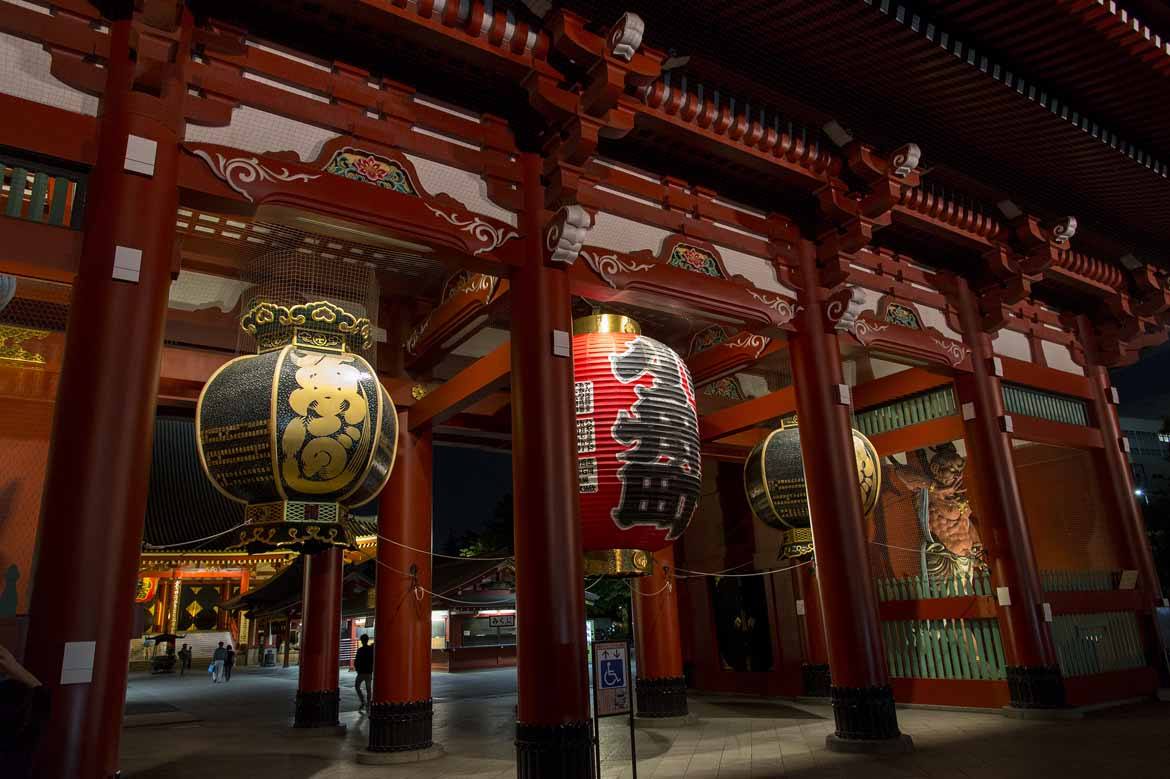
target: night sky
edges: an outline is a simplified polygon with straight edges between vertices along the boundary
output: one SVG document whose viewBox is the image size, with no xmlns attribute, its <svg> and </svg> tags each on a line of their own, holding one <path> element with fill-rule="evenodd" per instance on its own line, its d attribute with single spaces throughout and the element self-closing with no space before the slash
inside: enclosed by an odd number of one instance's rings
<svg viewBox="0 0 1170 779">
<path fill-rule="evenodd" d="M 1120 412 L 1122 416 L 1162 419 L 1170 416 L 1170 341 L 1143 353 L 1136 364 L 1112 371 L 1112 377 L 1120 398 Z"/>
<path fill-rule="evenodd" d="M 433 497 L 433 544 L 440 551 L 452 530 L 456 536 L 481 528 L 492 516 L 499 498 L 512 491 L 510 451 L 498 452 L 469 448 L 438 445 L 434 449 Z"/>
</svg>

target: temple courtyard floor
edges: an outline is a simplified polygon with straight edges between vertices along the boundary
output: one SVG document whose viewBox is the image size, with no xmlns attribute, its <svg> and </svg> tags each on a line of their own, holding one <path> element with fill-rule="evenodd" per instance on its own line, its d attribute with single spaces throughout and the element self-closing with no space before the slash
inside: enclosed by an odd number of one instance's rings
<svg viewBox="0 0 1170 779">
<path fill-rule="evenodd" d="M 824 750 L 825 735 L 832 731 L 832 714 L 828 705 L 706 695 L 689 699 L 696 721 L 687 727 L 638 727 L 637 732 L 638 777 L 797 777 L 804 779 L 831 777 L 1043 778 L 1116 777 L 1139 779 L 1170 776 L 1170 705 L 1151 702 L 1094 712 L 1081 719 L 1054 721 L 1019 720 L 994 713 L 904 709 L 898 712 L 902 729 L 914 738 L 915 752 L 898 756 L 841 755 Z M 129 779 L 227 779 L 265 777 L 330 779 L 356 777 L 514 777 L 515 669 L 502 669 L 456 674 L 434 673 L 435 741 L 448 753 L 442 759 L 399 766 L 364 766 L 354 760 L 367 741 L 366 720 L 358 712 L 352 674 L 343 670 L 341 706 L 345 735 L 289 728 L 297 670 L 241 668 L 229 684 L 211 685 L 205 673 L 171 676 L 132 675 L 127 694 L 127 721 L 122 740 L 122 774 Z M 602 720 L 601 741 L 604 777 L 631 777 L 628 720 L 618 717 Z"/>
</svg>

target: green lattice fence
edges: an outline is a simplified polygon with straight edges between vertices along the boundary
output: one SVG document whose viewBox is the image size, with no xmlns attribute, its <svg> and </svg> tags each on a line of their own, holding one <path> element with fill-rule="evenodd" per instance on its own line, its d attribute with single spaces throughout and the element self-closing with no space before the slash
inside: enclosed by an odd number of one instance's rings
<svg viewBox="0 0 1170 779">
<path fill-rule="evenodd" d="M 896 430 L 911 425 L 956 414 L 956 406 L 953 392 L 950 385 L 938 388 L 857 412 L 854 418 L 854 427 L 866 435 L 871 436 Z"/>
<path fill-rule="evenodd" d="M 879 600 L 884 601 L 930 599 L 969 596 L 990 596 L 992 591 L 989 573 L 983 573 L 967 577 L 959 576 L 948 579 L 932 579 L 928 577 L 917 576 L 877 579 L 876 583 Z"/>
<path fill-rule="evenodd" d="M 46 164 L 0 154 L 0 213 L 6 216 L 77 229 L 81 228 L 86 178 L 85 174 L 56 167 Z"/>
<path fill-rule="evenodd" d="M 1083 400 L 1023 386 L 1005 383 L 1002 387 L 1005 407 L 1008 412 L 1067 424 L 1084 426 L 1088 425 L 1088 417 L 1087 404 Z"/>
<path fill-rule="evenodd" d="M 1118 589 L 1122 571 L 1114 570 L 1084 571 L 1049 570 L 1041 572 L 1042 587 L 1045 592 L 1113 591 Z"/>
<path fill-rule="evenodd" d="M 1147 663 L 1146 654 L 1135 614 L 1127 612 L 1057 615 L 1051 624 L 1062 676 L 1071 677 L 1144 667 Z"/>
<path fill-rule="evenodd" d="M 1005 678 L 1005 663 L 999 624 L 996 619 L 950 619 L 882 622 L 882 628 L 890 675 L 896 678 L 922 678 L 968 680 L 1001 680 Z"/>
</svg>

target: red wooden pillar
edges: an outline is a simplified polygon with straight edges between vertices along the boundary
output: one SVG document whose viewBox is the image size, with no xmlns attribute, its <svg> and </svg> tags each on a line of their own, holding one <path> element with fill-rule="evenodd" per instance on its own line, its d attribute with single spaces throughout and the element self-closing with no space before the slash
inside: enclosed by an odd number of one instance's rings
<svg viewBox="0 0 1170 779">
<path fill-rule="evenodd" d="M 1000 624 L 1008 667 L 1007 673 L 1012 705 L 1024 708 L 1060 707 L 1064 702 L 1064 689 L 1049 631 L 1042 618 L 1043 594 L 1014 466 L 1011 437 L 1006 428 L 1001 383 L 992 371 L 993 353 L 990 335 L 984 331 L 976 297 L 966 280 L 956 277 L 954 301 L 957 308 L 964 341 L 972 351 L 972 372 L 956 379 L 956 389 L 963 414 L 973 507 L 989 559 L 993 580 L 1000 598 Z"/>
<path fill-rule="evenodd" d="M 536 154 L 524 154 L 522 158 L 524 205 L 521 227 L 526 245 L 526 263 L 511 276 L 512 316 L 511 329 L 513 470 L 517 590 L 518 721 L 517 726 L 517 768 L 519 777 L 593 777 L 593 764 L 586 660 L 582 546 L 578 512 L 572 356 L 553 354 L 555 333 L 571 342 L 572 319 L 569 281 L 565 270 L 543 265 L 543 189 L 540 182 L 541 160 Z"/>
<path fill-rule="evenodd" d="M 96 164 L 90 175 L 82 250 L 73 292 L 44 489 L 25 658 L 29 668 L 51 691 L 50 720 L 43 726 L 34 775 L 83 779 L 112 776 L 117 770 L 137 567 L 143 532 L 164 324 L 174 255 L 175 215 L 178 203 L 177 170 L 186 91 L 176 64 L 153 59 L 164 48 L 156 44 L 147 51 L 132 51 L 131 3 L 125 3 L 125 16 L 110 21 L 104 90 L 98 123 Z M 181 6 L 176 6 L 179 42 L 166 55 L 186 61 L 191 25 Z M 135 57 L 140 72 L 155 79 L 150 92 L 135 89 Z"/>
<path fill-rule="evenodd" d="M 801 246 L 802 307 L 798 317 L 799 330 L 789 341 L 801 435 L 801 446 L 816 553 L 823 612 L 827 626 L 832 684 L 831 694 L 837 732 L 826 739 L 829 749 L 902 750 L 910 748 L 909 737 L 900 733 L 882 645 L 876 597 L 871 576 L 862 507 L 858 490 L 844 487 L 857 481 L 847 388 L 843 378 L 839 346 L 824 313 L 823 291 L 819 288 L 814 246 Z"/>
<path fill-rule="evenodd" d="M 821 697 L 829 697 L 831 687 L 831 677 L 825 633 L 825 626 L 821 610 L 821 601 L 815 563 L 798 568 L 794 576 L 797 598 L 803 606 L 801 633 L 804 662 L 802 666 L 802 677 L 803 693 L 808 696 Z"/>
<path fill-rule="evenodd" d="M 399 412 L 399 442 L 393 470 L 380 498 L 378 517 L 379 536 L 375 615 L 376 628 L 374 689 L 369 721 L 369 749 L 373 752 L 397 752 L 426 749 L 432 746 L 432 715 L 430 645 L 431 577 L 432 519 L 432 448 L 430 431 L 416 434 L 409 430 L 408 411 Z"/>
<path fill-rule="evenodd" d="M 294 727 L 303 728 L 337 726 L 339 722 L 339 657 L 343 557 L 341 547 L 333 547 L 304 556 L 304 581 L 298 688 L 296 695 Z"/>
<path fill-rule="evenodd" d="M 636 695 L 638 716 L 653 718 L 686 716 L 688 712 L 682 654 L 673 545 L 654 553 L 654 563 L 650 576 L 634 580 L 635 643 L 637 660 Z"/>
<path fill-rule="evenodd" d="M 1079 338 L 1085 350 L 1086 375 L 1091 384 L 1093 416 L 1100 431 L 1104 445 L 1102 457 L 1106 479 L 1106 496 L 1120 525 L 1130 565 L 1139 572 L 1138 586 L 1146 595 L 1146 606 L 1161 606 L 1162 588 L 1150 548 L 1143 514 L 1135 498 L 1133 476 L 1123 444 L 1123 436 L 1117 411 L 1117 397 L 1106 368 L 1096 362 L 1092 353 L 1093 334 L 1088 320 L 1082 316 L 1078 318 Z"/>
</svg>

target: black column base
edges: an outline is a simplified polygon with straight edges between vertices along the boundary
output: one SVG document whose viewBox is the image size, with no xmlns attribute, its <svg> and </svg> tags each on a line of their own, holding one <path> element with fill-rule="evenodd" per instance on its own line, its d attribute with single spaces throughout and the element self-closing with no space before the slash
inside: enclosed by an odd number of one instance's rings
<svg viewBox="0 0 1170 779">
<path fill-rule="evenodd" d="M 374 752 L 396 752 L 427 749 L 432 746 L 433 699 L 407 702 L 376 702 L 371 704 L 369 714 L 369 751 Z"/>
<path fill-rule="evenodd" d="M 637 678 L 636 683 L 636 714 L 640 717 L 653 718 L 680 717 L 688 714 L 685 679 L 681 677 L 665 677 L 654 679 Z"/>
<path fill-rule="evenodd" d="M 300 728 L 335 727 L 339 724 L 339 709 L 340 697 L 338 688 L 337 690 L 305 692 L 298 690 L 296 695 L 294 720 L 293 727 Z"/>
<path fill-rule="evenodd" d="M 1065 707 L 1066 701 L 1063 680 L 1058 667 L 1030 667 L 1008 666 L 1006 670 L 1011 706 L 1018 708 L 1033 709 L 1047 709 Z"/>
<path fill-rule="evenodd" d="M 809 697 L 830 697 L 832 687 L 830 667 L 828 664 L 806 664 L 802 664 L 802 672 L 803 694 Z"/>
<path fill-rule="evenodd" d="M 515 743 L 517 750 L 517 779 L 596 779 L 592 738 L 592 725 L 588 720 L 562 724 L 558 726 L 532 725 L 517 722 Z"/>
<path fill-rule="evenodd" d="M 892 688 L 887 685 L 862 688 L 831 687 L 831 699 L 836 727 L 836 735 L 838 739 L 871 741 L 899 739 L 901 734 L 898 726 Z"/>
</svg>

